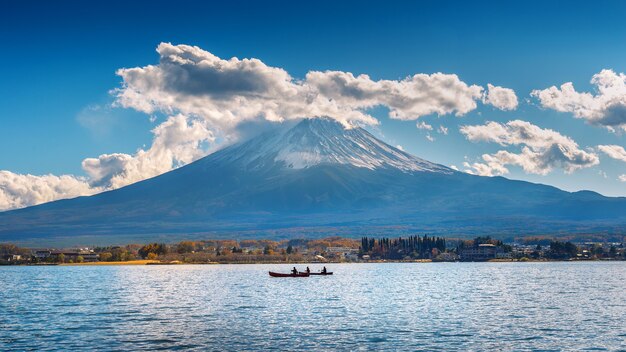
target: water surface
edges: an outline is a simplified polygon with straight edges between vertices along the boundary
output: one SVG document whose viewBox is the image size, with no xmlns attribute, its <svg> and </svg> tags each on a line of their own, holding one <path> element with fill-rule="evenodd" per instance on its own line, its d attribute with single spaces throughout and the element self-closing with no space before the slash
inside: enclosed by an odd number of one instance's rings
<svg viewBox="0 0 626 352">
<path fill-rule="evenodd" d="M 172 350 L 185 349 L 231 351 L 254 350 L 459 350 L 626 350 L 626 262 L 570 262 L 564 263 L 475 263 L 355 264 L 327 265 L 336 275 L 325 277 L 295 278 L 269 278 L 267 270 L 288 271 L 290 267 L 281 265 L 225 265 L 0 267 L 0 350 Z"/>
</svg>

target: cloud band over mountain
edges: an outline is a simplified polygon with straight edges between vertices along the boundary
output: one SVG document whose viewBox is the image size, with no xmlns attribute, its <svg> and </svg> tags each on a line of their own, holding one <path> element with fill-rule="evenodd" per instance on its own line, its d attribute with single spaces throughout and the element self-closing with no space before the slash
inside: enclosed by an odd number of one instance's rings
<svg viewBox="0 0 626 352">
<path fill-rule="evenodd" d="M 349 72 L 333 71 L 309 71 L 303 80 L 294 79 L 285 69 L 269 66 L 257 59 L 223 59 L 194 46 L 161 43 L 157 49 L 160 58 L 159 64 L 118 70 L 117 74 L 122 77 L 123 86 L 115 91 L 117 101 L 121 106 L 149 113 L 157 111 L 168 113 L 179 112 L 204 118 L 218 128 L 230 129 L 242 121 L 259 118 L 274 121 L 300 118 L 329 117 L 348 125 L 353 124 L 376 124 L 377 120 L 366 111 L 379 105 L 389 109 L 389 117 L 404 120 L 414 120 L 422 116 L 433 114 L 441 115 L 452 114 L 462 116 L 475 109 L 480 100 L 504 110 L 514 109 L 518 104 L 513 90 L 490 85 L 487 94 L 483 87 L 468 84 L 460 80 L 457 75 L 440 73 L 429 74 L 416 74 L 401 80 L 373 80 L 366 74 L 356 76 Z"/>
<path fill-rule="evenodd" d="M 370 113 L 373 108 L 381 107 L 387 110 L 389 118 L 399 120 L 416 120 L 429 115 L 446 115 L 463 116 L 477 109 L 479 104 L 486 104 L 503 111 L 516 110 L 520 102 L 513 89 L 487 84 L 487 88 L 462 81 L 456 74 L 415 74 L 399 80 L 373 79 L 369 75 L 338 71 L 309 71 L 303 79 L 293 78 L 284 68 L 270 66 L 258 59 L 223 59 L 196 46 L 161 43 L 157 48 L 159 64 L 117 70 L 122 80 L 121 87 L 111 90 L 115 106 L 166 116 L 165 120 L 154 128 L 152 146 L 138 149 L 134 154 L 110 153 L 83 160 L 82 167 L 87 177 L 47 175 L 43 176 L 25 175 L 4 171 L 0 175 L 0 210 L 18 208 L 58 199 L 92 194 L 125 186 L 166 172 L 201 158 L 220 146 L 237 140 L 241 135 L 240 126 L 250 123 L 279 122 L 303 118 L 329 117 L 338 121 L 348 128 L 357 125 L 375 125 L 380 122 Z M 567 173 L 597 165 L 600 159 L 594 150 L 584 150 L 571 138 L 522 120 L 516 120 L 505 123 L 489 122 L 484 125 L 465 125 L 459 131 L 470 141 L 488 141 L 507 147 L 521 146 L 521 151 L 502 150 L 481 156 L 482 161 L 465 164 L 465 171 L 487 176 L 509 174 L 508 165 L 516 165 L 528 173 L 544 175 L 559 167 Z M 597 95 L 576 91 L 571 83 L 532 92 L 544 108 L 570 113 L 595 125 L 603 126 L 613 131 L 626 128 L 626 75 L 603 69 L 590 82 L 598 88 Z M 623 160 L 623 147 L 602 145 L 596 149 L 615 159 Z M 447 136 L 448 127 L 441 125 L 435 130 L 432 125 L 420 120 L 416 126 L 428 132 L 434 131 Z M 431 141 L 435 140 L 429 132 L 426 137 Z"/>
<path fill-rule="evenodd" d="M 65 198 L 87 195 L 121 187 L 168 171 L 198 159 L 217 147 L 216 140 L 233 141 L 238 137 L 237 127 L 247 121 L 280 121 L 310 117 L 330 117 L 347 126 L 377 124 L 378 120 L 368 113 L 369 109 L 380 106 L 387 108 L 391 119 L 415 120 L 428 114 L 462 116 L 476 109 L 479 103 L 490 104 L 501 110 L 516 109 L 517 97 L 511 89 L 489 85 L 487 90 L 480 86 L 467 84 L 454 74 L 416 74 L 400 80 L 374 80 L 364 74 L 356 76 L 349 72 L 335 71 L 310 71 L 303 80 L 294 78 L 282 68 L 268 66 L 259 59 L 223 59 L 195 46 L 162 43 L 158 46 L 159 64 L 140 67 L 119 69 L 117 73 L 122 79 L 122 86 L 112 91 L 117 106 L 134 109 L 149 114 L 160 113 L 170 116 L 152 131 L 154 135 L 152 145 L 133 154 L 113 153 L 85 159 L 81 165 L 87 177 L 45 175 L 39 176 L 18 174 L 7 171 L 0 172 L 0 210 L 13 209 Z"/>
</svg>

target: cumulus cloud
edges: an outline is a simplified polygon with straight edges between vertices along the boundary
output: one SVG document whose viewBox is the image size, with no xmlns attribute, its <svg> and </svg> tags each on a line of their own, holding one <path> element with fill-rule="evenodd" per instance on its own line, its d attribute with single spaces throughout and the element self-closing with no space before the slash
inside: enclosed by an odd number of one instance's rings
<svg viewBox="0 0 626 352">
<path fill-rule="evenodd" d="M 471 163 L 467 162 L 463 162 L 464 171 L 470 174 L 484 176 L 489 176 L 489 177 L 502 175 L 508 173 L 509 171 L 505 166 L 496 159 L 492 157 L 488 154 L 484 154 L 483 157 L 484 163 L 478 162 Z"/>
<path fill-rule="evenodd" d="M 468 140 L 475 142 L 482 141 L 498 143 L 502 146 L 522 145 L 521 152 L 515 153 L 505 150 L 501 150 L 496 153 L 482 155 L 482 162 L 465 165 L 468 171 L 481 175 L 490 176 L 507 174 L 509 171 L 506 165 L 516 165 L 521 167 L 528 173 L 546 175 L 555 168 L 562 168 L 567 174 L 579 169 L 593 166 L 599 164 L 599 158 L 595 153 L 582 150 L 574 140 L 553 130 L 541 128 L 528 122 L 520 120 L 514 120 L 503 124 L 495 122 L 489 122 L 484 125 L 462 126 L 460 132 L 465 135 Z"/>
<path fill-rule="evenodd" d="M 626 182 L 626 174 L 623 174 L 619 176 L 618 179 L 622 182 Z"/>
<path fill-rule="evenodd" d="M 423 121 L 419 121 L 416 123 L 416 127 L 421 130 L 425 130 L 432 131 L 433 129 L 432 125 L 429 124 Z"/>
<path fill-rule="evenodd" d="M 145 150 L 141 148 L 133 155 L 118 153 L 101 155 L 97 158 L 88 158 L 83 161 L 82 166 L 89 177 L 91 185 L 113 189 L 118 188 L 142 180 L 153 177 L 196 160 L 206 154 L 208 146 L 216 139 L 213 134 L 201 120 L 193 119 L 179 114 L 168 119 L 153 130 L 154 137 L 151 147 Z"/>
<path fill-rule="evenodd" d="M 333 71 L 309 71 L 303 80 L 294 79 L 289 73 L 281 68 L 269 66 L 257 59 L 223 59 L 195 46 L 161 43 L 157 49 L 160 59 L 158 65 L 121 69 L 116 72 L 123 80 L 123 86 L 114 91 L 119 105 L 148 113 L 159 111 L 170 113 L 178 112 L 205 118 L 220 128 L 230 129 L 242 121 L 261 118 L 272 121 L 309 117 L 332 117 L 348 126 L 355 123 L 368 124 L 377 124 L 377 120 L 365 111 L 376 106 L 388 107 L 391 119 L 412 120 L 429 114 L 462 116 L 477 108 L 477 102 L 484 96 L 484 88 L 461 81 L 457 75 L 440 73 L 428 74 L 416 74 L 401 80 L 374 80 L 364 74 L 356 76 L 349 72 Z M 494 97 L 486 102 L 500 108 L 504 106 L 496 97 L 504 94 L 491 92 Z"/>
<path fill-rule="evenodd" d="M 495 107 L 501 110 L 515 110 L 518 105 L 518 99 L 515 93 L 512 89 L 491 85 L 493 84 L 488 84 L 488 90 L 483 99 L 484 103 L 493 105 Z"/>
<path fill-rule="evenodd" d="M 531 95 L 539 99 L 541 106 L 561 112 L 570 112 L 577 118 L 582 118 L 592 124 L 606 127 L 612 130 L 618 129 L 626 130 L 626 75 L 606 69 L 592 76 L 591 82 L 596 88 L 595 94 L 576 91 L 572 82 L 563 83 L 560 87 L 553 86 L 543 90 L 533 90 Z"/>
<path fill-rule="evenodd" d="M 462 116 L 477 108 L 479 102 L 493 105 L 500 109 L 509 110 L 512 105 L 503 97 L 513 92 L 504 88 L 490 86 L 486 94 L 484 87 L 465 83 L 457 75 L 440 73 L 412 75 L 400 80 L 375 80 L 367 76 L 338 71 L 311 71 L 302 79 L 293 78 L 285 69 L 270 66 L 258 59 L 219 58 L 211 53 L 194 46 L 161 43 L 157 49 L 159 64 L 119 69 L 116 73 L 122 78 L 121 87 L 112 90 L 116 106 L 133 109 L 151 115 L 152 122 L 156 113 L 171 116 L 153 130 L 154 137 L 151 147 L 137 150 L 134 154 L 112 153 L 86 159 L 81 163 L 87 177 L 18 175 L 4 170 L 0 180 L 0 211 L 37 204 L 52 200 L 91 194 L 120 187 L 155 176 L 191 162 L 207 154 L 215 145 L 215 140 L 232 140 L 245 133 L 241 131 L 242 126 L 267 121 L 277 122 L 308 117 L 330 117 L 349 127 L 356 125 L 374 125 L 379 122 L 367 112 L 370 108 L 381 106 L 387 108 L 392 119 L 415 120 L 423 116 L 433 114 Z M 99 130 L 103 123 L 108 123 L 112 133 L 115 126 L 111 125 L 106 111 L 91 108 L 80 113 L 77 119 L 84 127 Z M 434 129 L 431 125 L 418 125 L 429 131 Z M 444 134 L 448 131 L 442 125 L 437 132 Z M 433 138 L 429 133 L 427 137 L 432 142 Z"/>
<path fill-rule="evenodd" d="M 194 161 L 207 154 L 215 138 L 202 119 L 194 119 L 180 114 L 170 117 L 152 130 L 154 137 L 149 149 L 139 149 L 134 155 L 119 153 L 101 155 L 97 158 L 87 158 L 81 164 L 88 177 L 78 177 L 71 175 L 54 176 L 46 175 L 41 176 L 18 174 L 7 171 L 0 171 L 0 210 L 14 209 L 43 203 L 55 200 L 95 194 L 107 190 L 111 190 L 158 175 Z"/>
<path fill-rule="evenodd" d="M 604 153 L 610 157 L 614 159 L 619 160 L 626 162 L 626 151 L 623 147 L 616 145 L 599 145 L 597 148 Z"/>
<path fill-rule="evenodd" d="M 84 195 L 90 195 L 102 191 L 102 189 L 91 187 L 85 179 L 69 175 L 56 176 L 52 175 L 37 176 L 28 174 L 18 174 L 7 171 L 0 171 L 0 210 L 19 208 L 51 201 L 64 198 L 72 198 Z"/>
<path fill-rule="evenodd" d="M 393 80 L 384 80 L 374 81 L 367 75 L 360 75 L 355 77 L 351 72 L 328 71 L 324 72 L 308 72 L 304 84 L 325 97 L 348 109 L 364 109 L 380 105 L 390 108 L 389 117 L 404 120 L 413 120 L 426 115 L 435 114 L 439 115 L 454 114 L 460 117 L 477 108 L 477 100 L 482 96 L 483 88 L 476 85 L 469 85 L 462 81 L 454 74 L 435 73 L 430 75 L 426 74 L 417 74 L 399 81 Z"/>
<path fill-rule="evenodd" d="M 438 133 L 445 135 L 448 135 L 448 128 L 442 125 L 440 125 L 438 129 Z"/>
</svg>

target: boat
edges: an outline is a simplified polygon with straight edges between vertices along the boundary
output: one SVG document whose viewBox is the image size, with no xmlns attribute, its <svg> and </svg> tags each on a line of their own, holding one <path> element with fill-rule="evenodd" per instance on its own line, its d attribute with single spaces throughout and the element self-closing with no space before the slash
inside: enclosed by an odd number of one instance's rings
<svg viewBox="0 0 626 352">
<path fill-rule="evenodd" d="M 333 275 L 333 272 L 325 272 L 327 273 L 319 272 L 312 272 L 308 274 L 311 275 L 323 275 L 321 276 L 329 275 Z"/>
<path fill-rule="evenodd" d="M 269 270 L 269 275 L 272 277 L 309 277 L 309 273 L 304 272 L 300 272 L 295 274 L 291 273 L 285 274 L 287 273 L 278 273 L 270 271 Z"/>
</svg>

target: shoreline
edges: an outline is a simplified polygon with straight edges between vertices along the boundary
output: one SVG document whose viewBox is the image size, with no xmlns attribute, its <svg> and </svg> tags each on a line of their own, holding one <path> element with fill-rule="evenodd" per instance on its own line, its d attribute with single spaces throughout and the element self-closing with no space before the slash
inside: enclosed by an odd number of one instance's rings
<svg viewBox="0 0 626 352">
<path fill-rule="evenodd" d="M 513 260 L 497 259 L 485 261 L 434 261 L 430 259 L 424 259 L 422 260 L 413 260 L 409 261 L 395 260 L 385 260 L 354 262 L 310 262 L 306 261 L 300 262 L 212 262 L 187 263 L 178 261 L 170 262 L 163 262 L 156 260 L 139 260 L 125 261 L 103 262 L 67 263 L 50 263 L 30 264 L 2 265 L 3 266 L 129 266 L 152 265 L 159 266 L 182 265 L 249 265 L 270 264 L 275 265 L 282 264 L 291 265 L 314 264 L 324 265 L 333 264 L 378 264 L 413 263 L 419 264 L 428 263 L 539 263 L 562 262 L 622 262 L 625 260 L 608 260 L 604 259 L 584 260 Z"/>
<path fill-rule="evenodd" d="M 154 264 L 158 260 L 134 260 L 130 261 L 123 261 L 101 262 L 94 262 L 72 263 L 58 263 L 57 266 L 112 266 L 131 265 L 135 266 L 136 265 L 145 265 Z"/>
</svg>

